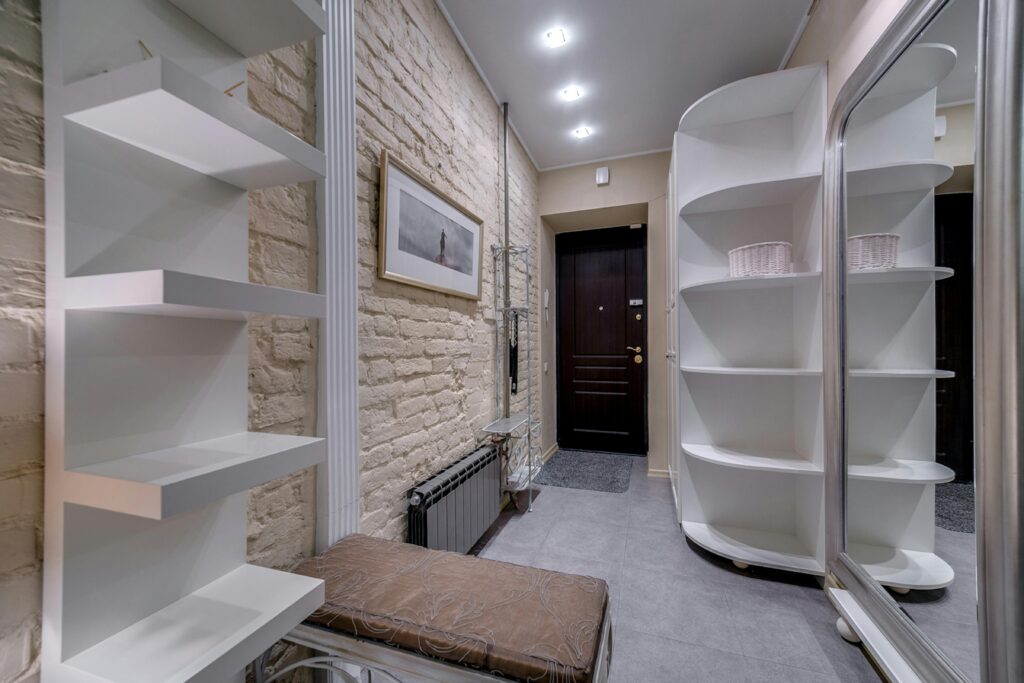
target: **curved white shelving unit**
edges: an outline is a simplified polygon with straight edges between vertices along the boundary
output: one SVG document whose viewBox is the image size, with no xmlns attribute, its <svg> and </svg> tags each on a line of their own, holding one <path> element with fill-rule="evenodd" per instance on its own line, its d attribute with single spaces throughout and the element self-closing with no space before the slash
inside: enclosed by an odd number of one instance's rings
<svg viewBox="0 0 1024 683">
<path fill-rule="evenodd" d="M 680 215 L 686 216 L 695 214 L 789 204 L 793 202 L 803 193 L 820 181 L 821 171 L 804 174 L 746 182 L 728 186 L 704 193 L 686 202 L 680 209 Z"/>
<path fill-rule="evenodd" d="M 301 317 L 322 318 L 325 314 L 326 300 L 323 295 L 172 271 L 154 270 L 81 276 L 68 279 L 71 284 L 65 308 L 72 310 L 86 310 L 221 319 L 245 319 L 247 313 L 274 314 Z"/>
<path fill-rule="evenodd" d="M 252 432 L 238 434 L 137 455 L 68 470 L 64 473 L 69 493 L 68 502 L 154 519 L 162 519 L 203 506 L 232 494 L 240 492 L 324 461 L 326 454 L 325 440 L 321 438 Z"/>
<path fill-rule="evenodd" d="M 894 194 L 902 192 L 931 190 L 950 178 L 953 172 L 953 165 L 932 159 L 895 162 L 872 167 L 848 170 L 846 174 L 847 195 L 852 198 L 874 195 Z"/>
<path fill-rule="evenodd" d="M 884 585 L 899 588 L 928 590 L 946 587 L 953 582 L 954 572 L 950 565 L 934 553 L 853 543 L 848 543 L 848 551 L 852 558 L 859 562 L 871 576 Z"/>
<path fill-rule="evenodd" d="M 862 284 L 879 284 L 921 282 L 925 283 L 939 281 L 952 277 L 954 273 L 953 269 L 944 267 L 925 266 L 923 267 L 899 267 L 888 269 L 873 269 L 850 271 L 847 276 L 847 281 L 849 285 Z"/>
<path fill-rule="evenodd" d="M 854 369 L 849 373 L 852 378 L 875 378 L 920 379 L 945 379 L 952 378 L 956 375 L 950 371 L 931 369 Z"/>
<path fill-rule="evenodd" d="M 893 95 L 927 91 L 936 88 L 952 71 L 956 64 L 957 54 L 955 49 L 948 45 L 933 43 L 918 43 L 907 49 L 871 90 L 866 99 L 870 100 L 882 98 Z"/>
<path fill-rule="evenodd" d="M 313 0 L 169 0 L 175 5 L 245 57 L 255 56 L 306 40 L 317 38 L 325 32 L 326 14 L 321 5 Z"/>
<path fill-rule="evenodd" d="M 924 484 L 946 483 L 955 479 L 955 473 L 949 468 L 933 461 L 926 460 L 882 459 L 871 463 L 849 463 L 847 468 L 849 477 L 853 479 Z"/>
<path fill-rule="evenodd" d="M 753 565 L 816 575 L 824 575 L 823 566 L 795 535 L 729 526 L 683 521 L 682 526 L 686 535 L 698 545 L 711 552 L 736 561 Z"/>
<path fill-rule="evenodd" d="M 323 585 L 319 579 L 245 564 L 67 660 L 65 666 L 112 683 L 136 683 L 143 681 L 226 681 L 252 661 L 269 645 L 285 635 L 323 602 Z"/>
<path fill-rule="evenodd" d="M 73 83 L 65 88 L 64 118 L 244 190 L 322 179 L 327 171 L 324 154 L 167 58 L 155 57 Z"/>
<path fill-rule="evenodd" d="M 711 445 L 688 443 L 684 442 L 681 446 L 684 452 L 692 457 L 726 467 L 731 467 L 759 471 L 801 474 L 819 475 L 824 472 L 820 466 L 795 454 L 758 454 L 746 453 Z"/>
<path fill-rule="evenodd" d="M 691 105 L 681 116 L 677 130 L 683 132 L 773 116 L 791 112 L 820 74 L 820 67 L 814 65 L 779 71 L 764 75 L 751 77 L 728 84 L 706 94 Z"/>
<path fill-rule="evenodd" d="M 820 280 L 821 273 L 817 272 L 800 272 L 784 274 L 741 277 L 730 277 L 704 281 L 680 287 L 680 293 L 685 294 L 700 292 L 742 291 L 799 286 L 803 284 L 813 284 Z"/>
<path fill-rule="evenodd" d="M 680 370 L 685 373 L 748 376 L 805 376 L 812 377 L 821 375 L 821 370 L 793 368 L 768 368 L 746 367 L 708 366 L 691 366 L 683 365 Z"/>
</svg>

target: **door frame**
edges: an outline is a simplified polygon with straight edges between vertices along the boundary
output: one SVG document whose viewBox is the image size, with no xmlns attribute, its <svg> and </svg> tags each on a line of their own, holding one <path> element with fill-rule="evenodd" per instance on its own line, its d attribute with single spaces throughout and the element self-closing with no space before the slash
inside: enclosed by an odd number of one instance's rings
<svg viewBox="0 0 1024 683">
<path fill-rule="evenodd" d="M 611 227 L 569 231 L 555 234 L 554 260 L 555 264 L 554 280 L 555 290 L 555 328 L 554 341 L 555 371 L 556 445 L 559 449 L 563 448 L 561 441 L 562 430 L 566 424 L 562 398 L 562 373 L 563 369 L 561 355 L 562 332 L 561 327 L 563 311 L 561 306 L 556 303 L 560 301 L 560 264 L 558 246 L 558 238 L 563 235 L 578 235 L 616 229 L 632 229 L 632 226 L 611 226 Z M 649 352 L 649 318 L 650 312 L 647 276 L 649 266 L 647 256 L 649 232 L 647 222 L 640 224 L 643 234 L 642 252 L 644 266 L 643 287 L 643 318 L 641 347 L 646 350 L 642 353 L 646 360 L 643 364 L 643 453 L 621 453 L 625 455 L 647 456 L 650 448 L 649 379 L 649 367 L 651 359 Z"/>
</svg>

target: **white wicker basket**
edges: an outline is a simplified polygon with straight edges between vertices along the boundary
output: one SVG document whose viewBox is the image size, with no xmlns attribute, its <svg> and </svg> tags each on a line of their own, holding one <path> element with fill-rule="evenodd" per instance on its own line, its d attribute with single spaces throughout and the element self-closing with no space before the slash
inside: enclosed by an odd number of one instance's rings
<svg viewBox="0 0 1024 683">
<path fill-rule="evenodd" d="M 877 233 L 848 237 L 847 242 L 847 261 L 849 270 L 882 269 L 891 269 L 897 266 L 899 235 L 891 233 Z"/>
<path fill-rule="evenodd" d="M 764 242 L 744 246 L 728 251 L 730 277 L 745 277 L 765 275 L 783 274 L 792 272 L 792 261 L 791 257 L 792 245 L 788 242 Z"/>
</svg>

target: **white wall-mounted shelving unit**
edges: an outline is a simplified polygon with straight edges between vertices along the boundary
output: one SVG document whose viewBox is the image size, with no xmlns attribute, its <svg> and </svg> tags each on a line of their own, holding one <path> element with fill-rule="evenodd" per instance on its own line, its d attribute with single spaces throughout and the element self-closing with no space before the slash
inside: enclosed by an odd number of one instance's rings
<svg viewBox="0 0 1024 683">
<path fill-rule="evenodd" d="M 324 295 L 248 283 L 248 189 L 322 179 L 325 155 L 246 106 L 247 57 L 323 34 L 325 11 L 311 0 L 43 0 L 46 121 L 47 265 L 46 527 L 44 577 L 43 679 L 48 682 L 242 681 L 245 666 L 323 603 L 322 581 L 246 564 L 247 489 L 325 460 L 324 438 L 248 431 L 248 313 L 320 318 L 326 314 Z M 222 91 L 242 81 L 230 96 Z"/>
<path fill-rule="evenodd" d="M 669 466 L 680 524 L 689 539 L 735 562 L 814 574 L 824 573 L 824 484 L 821 352 L 821 180 L 825 119 L 825 68 L 810 66 L 744 79 L 708 94 L 683 115 L 675 138 L 669 176 L 668 209 L 674 244 L 668 270 L 675 304 L 669 306 L 670 366 L 677 375 L 670 433 L 680 445 Z M 955 55 L 946 45 L 915 46 L 885 78 L 851 122 L 847 155 L 850 234 L 897 232 L 902 236 L 899 268 L 849 274 L 850 537 L 852 552 L 881 583 L 902 588 L 933 588 L 950 583 L 953 572 L 934 553 L 934 484 L 951 480 L 953 472 L 934 461 L 934 383 L 953 374 L 934 368 L 934 282 L 955 275 L 934 265 L 932 188 L 947 179 L 953 169 L 933 159 L 934 88 L 955 64 Z M 793 243 L 793 274 L 739 279 L 728 277 L 727 251 L 746 243 L 780 240 Z"/>
</svg>

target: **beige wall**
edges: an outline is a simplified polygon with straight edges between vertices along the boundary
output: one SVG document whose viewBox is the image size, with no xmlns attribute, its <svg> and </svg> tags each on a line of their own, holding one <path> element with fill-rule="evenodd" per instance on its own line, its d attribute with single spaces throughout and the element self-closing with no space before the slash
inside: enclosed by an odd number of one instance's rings
<svg viewBox="0 0 1024 683">
<path fill-rule="evenodd" d="M 12 0 L 0 5 L 0 184 L 0 683 L 38 681 L 41 597 L 42 481 L 42 410 L 44 271 L 41 42 L 38 0 Z M 311 434 L 316 430 L 316 328 L 307 322 L 267 317 L 254 319 L 250 327 L 250 428 L 260 431 Z M 250 277 L 253 282 L 303 289 L 316 289 L 317 258 L 314 185 L 308 184 L 250 193 Z M 286 568 L 312 552 L 315 523 L 315 486 L 312 469 L 260 487 L 249 495 L 248 559 L 256 564 Z M 308 142 L 315 139 L 315 53 L 311 44 L 287 48 L 249 61 L 249 105 Z"/>
<path fill-rule="evenodd" d="M 467 452 L 481 439 L 481 428 L 494 418 L 494 313 L 492 303 L 494 272 L 490 249 L 502 239 L 501 117 L 498 107 L 433 0 L 395 0 L 391 2 L 356 2 L 357 192 L 359 233 L 360 395 L 362 531 L 393 539 L 403 538 L 406 526 L 406 491 Z M 381 148 L 387 148 L 484 220 L 483 299 L 477 302 L 377 278 L 378 166 Z M 537 264 L 537 172 L 517 140 L 512 135 L 509 161 L 512 242 L 531 245 L 533 263 Z"/>
<path fill-rule="evenodd" d="M 845 82 L 896 15 L 906 5 L 906 0 L 819 0 L 802 36 L 786 67 L 793 67 L 824 62 L 828 61 L 828 107 L 830 111 L 838 93 Z"/>
<path fill-rule="evenodd" d="M 647 222 L 648 315 L 648 348 L 644 356 L 648 360 L 649 450 L 648 469 L 653 474 L 666 474 L 668 450 L 665 437 L 667 426 L 667 381 L 662 370 L 666 347 L 665 302 L 665 194 L 670 152 L 658 153 L 570 167 L 541 173 L 539 183 L 539 201 L 542 224 L 541 256 L 542 282 L 550 283 L 552 300 L 551 323 L 545 327 L 542 340 L 544 357 L 549 359 L 549 373 L 542 379 L 545 395 L 555 396 L 555 387 L 554 234 L 561 231 L 618 226 L 628 222 Z M 544 450 L 555 444 L 555 401 L 544 400 L 543 408 L 544 431 Z M 595 182 L 595 170 L 601 166 L 609 166 L 610 185 L 598 187 Z"/>
<path fill-rule="evenodd" d="M 538 300 L 543 305 L 543 295 L 546 290 L 549 294 L 549 303 L 546 314 L 542 307 L 540 322 L 541 336 L 541 354 L 542 364 L 540 377 L 542 401 L 541 453 L 548 454 L 557 444 L 557 425 L 556 421 L 557 399 L 557 390 L 556 375 L 557 370 L 556 325 L 556 285 L 555 230 L 543 219 L 539 220 L 539 263 L 540 283 Z"/>
<path fill-rule="evenodd" d="M 937 116 L 945 116 L 947 125 L 946 134 L 941 138 L 936 139 L 935 146 L 935 158 L 957 166 L 974 165 L 975 133 L 974 122 L 975 108 L 974 103 L 955 106 L 938 109 Z"/>
</svg>

